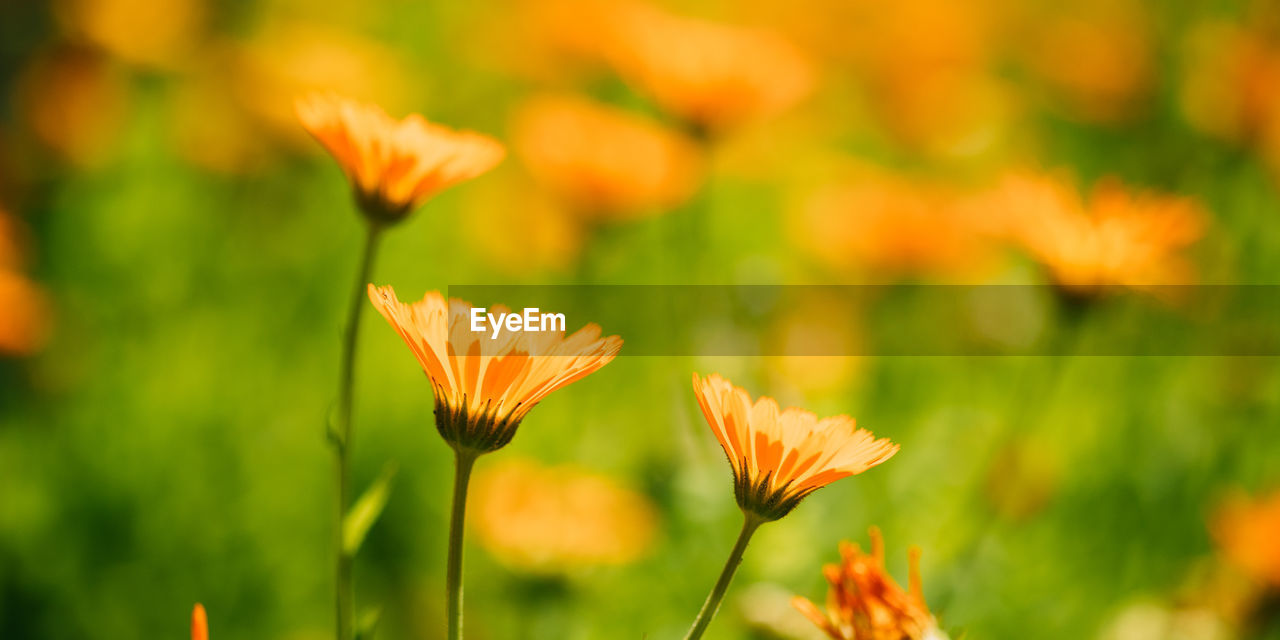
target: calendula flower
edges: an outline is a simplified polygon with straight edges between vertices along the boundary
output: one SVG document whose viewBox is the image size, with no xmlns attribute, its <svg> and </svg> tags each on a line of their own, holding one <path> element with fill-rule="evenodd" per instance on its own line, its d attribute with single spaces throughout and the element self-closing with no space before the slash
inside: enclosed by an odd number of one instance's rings
<svg viewBox="0 0 1280 640">
<path fill-rule="evenodd" d="M 857 545 L 845 542 L 840 545 L 841 564 L 824 566 L 824 575 L 830 585 L 825 612 L 812 602 L 802 597 L 795 597 L 792 604 L 833 640 L 939 640 L 947 638 L 939 629 L 924 600 L 919 569 L 920 549 L 912 547 L 908 554 L 909 566 L 908 587 L 906 592 L 894 581 L 885 568 L 883 540 L 878 528 L 870 529 L 872 552 L 866 555 Z"/>
<path fill-rule="evenodd" d="M 515 147 L 536 179 L 585 214 L 611 218 L 630 217 L 675 206 L 687 199 L 696 188 L 700 169 L 699 153 L 695 145 L 684 136 L 643 117 L 583 99 L 570 97 L 543 97 L 528 102 L 517 114 L 514 124 Z"/>
<path fill-rule="evenodd" d="M 793 44 L 774 32 L 669 15 L 654 9 L 629 11 L 627 22 L 619 28 L 619 37 L 611 43 L 607 56 L 623 77 L 648 94 L 665 109 L 703 132 L 715 132 L 755 119 L 776 115 L 792 107 L 812 91 L 815 75 L 811 63 Z"/>
<path fill-rule="evenodd" d="M 1114 181 L 1104 181 L 1097 186 L 1087 202 L 1065 183 L 1049 177 L 1021 175 L 1007 178 L 998 190 L 997 201 L 990 206 L 1002 207 L 1011 236 L 1048 269 L 1055 283 L 1074 293 L 1090 293 L 1106 287 L 1119 286 L 1141 287 L 1145 286 L 1187 284 L 1193 279 L 1193 270 L 1178 252 L 1196 241 L 1203 233 L 1203 212 L 1193 200 L 1183 197 L 1130 192 Z"/>
<path fill-rule="evenodd" d="M 400 303 L 392 287 L 369 285 L 368 292 L 374 306 L 403 338 L 421 364 L 434 389 L 437 429 L 451 446 L 483 453 L 507 445 L 523 417 L 548 394 L 592 373 L 612 361 L 623 344 L 618 336 L 601 337 L 600 327 L 591 323 L 566 338 L 561 331 L 531 332 L 508 332 L 496 339 L 471 331 L 471 305 L 455 298 L 448 301 L 438 292 L 428 292 L 421 301 L 411 304 Z M 493 307 L 487 313 L 508 313 L 505 308 Z"/>
<path fill-rule="evenodd" d="M 839 479 L 861 473 L 887 460 L 899 450 L 898 445 L 858 427 L 852 418 L 842 415 L 819 419 L 814 413 L 798 408 L 781 409 L 773 398 L 763 397 L 753 402 L 748 392 L 716 374 L 704 379 L 694 373 L 693 386 L 703 414 L 723 448 L 733 469 L 737 502 L 743 510 L 769 521 L 784 517 L 807 495 Z"/>
<path fill-rule="evenodd" d="M 457 131 L 429 122 L 417 113 L 400 120 L 391 119 L 381 108 L 328 94 L 312 94 L 296 102 L 298 115 L 304 126 L 336 159 L 351 183 L 361 210 L 374 222 L 386 224 L 401 220 L 412 210 L 443 189 L 485 173 L 496 165 L 506 153 L 502 145 L 488 136 L 466 131 Z"/>
<path fill-rule="evenodd" d="M 191 624 L 191 634 L 192 640 L 208 640 L 208 628 L 206 611 L 201 603 L 196 603 L 193 608 Z"/>
<path fill-rule="evenodd" d="M 1276 544 L 1280 536 L 1280 491 L 1258 499 L 1237 497 L 1227 502 L 1216 515 L 1211 527 L 1212 533 L 1222 551 L 1230 561 L 1258 581 L 1280 588 L 1280 545 Z"/>
<path fill-rule="evenodd" d="M 208 12 L 204 0 L 174 0 L 158 4 L 143 0 L 70 0 L 56 3 L 56 15 L 68 31 L 90 41 L 123 60 L 140 65 L 173 68 L 181 66 L 186 56 L 200 41 Z"/>
<path fill-rule="evenodd" d="M 553 572 L 580 567 L 627 564 L 640 558 L 652 546 L 656 531 L 656 509 L 644 496 L 621 486 L 608 477 L 570 467 L 543 467 L 532 461 L 517 459 L 477 475 L 475 490 L 477 515 L 476 531 L 482 544 L 500 561 L 510 566 L 537 572 Z"/>
<path fill-rule="evenodd" d="M 990 236 L 976 210 L 959 206 L 957 198 L 945 189 L 872 172 L 862 174 L 846 183 L 821 189 L 808 199 L 801 216 L 796 216 L 798 240 L 829 265 L 839 270 L 852 270 L 891 275 L 938 275 L 957 280 L 978 274 L 993 263 L 994 254 Z"/>
</svg>

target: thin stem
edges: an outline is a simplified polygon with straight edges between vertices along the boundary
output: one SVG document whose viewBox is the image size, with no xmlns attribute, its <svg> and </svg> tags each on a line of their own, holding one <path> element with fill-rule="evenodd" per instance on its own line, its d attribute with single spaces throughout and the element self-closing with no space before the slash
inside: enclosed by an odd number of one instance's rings
<svg viewBox="0 0 1280 640">
<path fill-rule="evenodd" d="M 336 575 L 335 584 L 336 640 L 351 640 L 354 636 L 354 614 L 355 602 L 353 572 L 354 553 L 348 553 L 343 546 L 343 523 L 352 501 L 350 481 L 350 456 L 353 440 L 352 420 L 354 385 L 354 373 L 361 313 L 381 233 L 380 227 L 372 224 L 368 227 L 343 339 L 340 375 L 339 398 L 335 423 L 328 434 L 334 447 L 337 484 L 337 508 L 335 534 Z"/>
<path fill-rule="evenodd" d="M 462 636 L 462 605 L 463 593 L 462 582 L 463 538 L 467 496 L 470 477 L 475 461 L 479 457 L 478 453 L 459 448 L 455 452 L 455 480 L 450 525 L 446 580 L 447 602 L 448 640 L 460 640 Z"/>
<path fill-rule="evenodd" d="M 717 581 L 694 622 L 685 640 L 696 640 L 701 637 L 718 611 L 720 604 L 735 573 L 742 560 L 744 553 L 751 538 L 755 532 L 765 521 L 754 514 L 746 513 L 742 529 L 725 565 Z"/>
</svg>

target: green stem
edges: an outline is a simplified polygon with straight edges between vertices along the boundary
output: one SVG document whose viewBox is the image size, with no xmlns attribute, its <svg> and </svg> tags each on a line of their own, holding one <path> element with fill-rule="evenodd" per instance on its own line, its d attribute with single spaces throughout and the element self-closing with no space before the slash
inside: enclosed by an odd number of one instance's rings
<svg viewBox="0 0 1280 640">
<path fill-rule="evenodd" d="M 381 234 L 381 228 L 372 224 L 368 227 L 345 330 L 341 359 L 339 397 L 335 428 L 331 429 L 330 440 L 334 447 L 337 482 L 337 517 L 335 536 L 336 573 L 335 586 L 336 640 L 351 640 L 354 636 L 354 614 L 355 602 L 353 572 L 354 556 L 343 548 L 343 524 L 351 503 L 350 456 L 353 441 L 352 424 L 354 386 L 354 373 L 361 313 Z"/>
<path fill-rule="evenodd" d="M 446 579 L 447 601 L 448 640 L 460 640 L 462 636 L 462 603 L 463 595 L 462 580 L 463 538 L 467 495 L 471 473 L 475 462 L 480 454 L 458 447 L 455 451 L 455 477 L 450 526 Z"/>
<path fill-rule="evenodd" d="M 717 581 L 694 622 L 685 640 L 696 640 L 701 637 L 718 611 L 720 604 L 735 573 L 742 560 L 744 553 L 753 534 L 765 521 L 758 516 L 746 512 L 742 529 L 725 565 Z"/>
</svg>

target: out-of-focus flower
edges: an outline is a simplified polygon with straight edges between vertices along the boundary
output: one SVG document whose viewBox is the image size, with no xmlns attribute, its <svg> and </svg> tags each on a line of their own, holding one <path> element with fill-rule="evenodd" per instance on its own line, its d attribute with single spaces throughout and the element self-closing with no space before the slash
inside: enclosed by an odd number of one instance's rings
<svg viewBox="0 0 1280 640">
<path fill-rule="evenodd" d="M 840 545 L 841 564 L 824 566 L 824 575 L 830 584 L 825 613 L 810 600 L 798 596 L 793 599 L 793 605 L 833 640 L 940 640 L 947 637 L 939 629 L 924 600 L 919 569 L 920 549 L 913 547 L 908 552 L 909 567 L 908 586 L 906 592 L 894 581 L 885 568 L 883 540 L 878 528 L 870 529 L 872 552 L 866 555 L 857 545 L 845 542 Z"/>
<path fill-rule="evenodd" d="M 371 283 L 368 290 L 373 305 L 406 342 L 422 366 L 434 389 L 436 426 L 443 438 L 455 449 L 483 453 L 500 449 L 511 440 L 521 420 L 536 404 L 552 392 L 593 373 L 614 359 L 623 344 L 618 336 L 601 337 L 601 327 L 591 323 L 566 338 L 563 331 L 509 331 L 495 339 L 471 331 L 471 305 L 458 299 L 447 300 L 437 292 L 428 292 L 421 301 L 411 304 L 401 303 L 390 286 L 374 287 Z M 496 306 L 487 311 L 497 316 L 509 310 Z"/>
<path fill-rule="evenodd" d="M 1023 174 L 1006 177 L 986 205 L 1000 211 L 1011 237 L 1047 268 L 1056 284 L 1076 293 L 1087 293 L 1113 286 L 1141 287 L 1163 285 L 1189 284 L 1194 278 L 1194 269 L 1178 252 L 1202 237 L 1204 213 L 1191 198 L 1128 191 L 1115 181 L 1099 182 L 1087 202 L 1068 183 L 1052 177 Z"/>
<path fill-rule="evenodd" d="M 887 460 L 897 452 L 899 446 L 886 439 L 878 439 L 869 431 L 857 427 L 854 419 L 843 415 L 819 419 L 814 413 L 795 407 L 782 410 L 773 398 L 763 397 L 753 403 L 748 392 L 716 374 L 704 379 L 695 373 L 693 377 L 694 390 L 704 416 L 728 457 L 735 479 L 735 495 L 742 510 L 768 521 L 777 520 L 793 510 L 807 495 L 839 479 L 861 473 Z"/>
<path fill-rule="evenodd" d="M 516 115 L 513 130 L 515 148 L 524 159 L 534 177 L 568 202 L 583 215 L 608 219 L 632 218 L 674 207 L 688 198 L 697 187 L 700 170 L 699 151 L 687 138 L 643 117 L 583 99 L 568 97 L 541 97 L 528 102 Z"/>
<path fill-rule="evenodd" d="M 796 33 L 796 41 L 814 46 L 846 68 L 859 87 L 881 128 L 887 128 L 897 141 L 916 150 L 949 155 L 983 152 L 1000 138 L 1000 130 L 1010 118 L 1008 93 L 993 73 L 994 44 L 1001 40 L 1002 13 L 994 0 L 975 0 L 959 3 L 943 0 L 904 0 L 888 3 L 871 0 L 801 0 L 804 6 L 756 0 L 757 13 L 770 24 L 782 19 L 782 28 Z"/>
<path fill-rule="evenodd" d="M 811 61 L 796 47 L 780 35 L 768 30 L 740 27 L 671 15 L 653 9 L 631 11 L 617 38 L 609 46 L 607 57 L 625 79 L 654 98 L 663 108 L 706 133 L 719 132 L 754 119 L 770 117 L 791 108 L 812 91 L 816 75 Z"/>
<path fill-rule="evenodd" d="M 20 274 L 0 268 L 0 353 L 12 355 L 28 355 L 40 348 L 47 338 L 49 316 L 46 299 L 39 287 Z"/>
<path fill-rule="evenodd" d="M 1196 29 L 1190 40 L 1186 71 L 1181 89 L 1181 103 L 1188 121 L 1201 132 L 1228 141 L 1255 147 L 1274 171 L 1280 171 L 1280 41 L 1253 24 L 1268 22 L 1260 19 L 1251 21 L 1249 27 L 1222 23 L 1205 24 Z"/>
<path fill-rule="evenodd" d="M 983 210 L 958 206 L 958 198 L 946 190 L 926 184 L 913 183 L 901 178 L 866 173 L 858 179 L 819 190 L 811 197 L 796 220 L 795 233 L 799 242 L 833 268 L 892 275 L 933 275 L 962 279 L 979 274 L 993 264 L 994 254 Z"/>
<path fill-rule="evenodd" d="M 269 24 L 245 43 L 227 47 L 234 72 L 232 97 L 269 133 L 302 146 L 306 137 L 297 127 L 295 104 L 298 96 L 313 93 L 332 93 L 379 105 L 393 112 L 406 111 L 411 103 L 411 88 L 423 86 L 426 79 L 409 72 L 400 56 L 393 50 L 350 31 L 299 23 L 287 22 Z"/>
<path fill-rule="evenodd" d="M 298 115 L 304 126 L 336 159 L 351 183 L 361 210 L 371 219 L 379 223 L 397 222 L 440 190 L 487 172 L 501 160 L 505 152 L 501 144 L 487 136 L 467 131 L 456 131 L 430 122 L 416 113 L 398 121 L 387 115 L 381 108 L 332 95 L 313 94 L 297 102 Z"/>
<path fill-rule="evenodd" d="M 86 39 L 121 59 L 134 64 L 164 68 L 181 67 L 193 47 L 198 44 L 205 24 L 206 10 L 203 0 L 168 0 L 158 3 L 147 0 L 61 0 L 56 6 L 56 13 L 67 30 Z"/>
<path fill-rule="evenodd" d="M 627 564 L 638 559 L 651 548 L 656 532 L 656 510 L 644 496 L 622 487 L 608 477 L 567 467 L 543 467 L 532 461 L 515 460 L 503 463 L 480 474 L 475 485 L 475 529 L 483 545 L 498 559 L 512 567 L 542 572 L 552 572 L 581 567 Z"/>
<path fill-rule="evenodd" d="M 804 393 L 818 393 L 826 395 L 837 393 L 863 370 L 863 361 L 861 357 L 862 337 L 859 332 L 860 316 L 848 300 L 826 288 L 816 288 L 811 292 L 798 293 L 789 303 L 773 330 L 776 355 L 771 357 L 772 386 Z"/>
<path fill-rule="evenodd" d="M 1114 122 L 1131 114 L 1149 89 L 1155 68 L 1150 19 L 1143 4 L 1136 0 L 1093 0 L 1064 6 L 1053 4 L 1032 16 L 1019 30 L 1025 37 L 1023 44 L 1027 66 L 1045 82 L 1054 98 L 1058 98 L 1069 114 L 1087 121 Z"/>
<path fill-rule="evenodd" d="M 1213 535 L 1222 551 L 1229 560 L 1255 579 L 1276 587 L 1280 587 L 1280 536 L 1280 491 L 1268 496 L 1252 500 L 1239 495 L 1227 501 L 1217 514 L 1211 526 Z"/>
<path fill-rule="evenodd" d="M 1213 611 L 1201 608 L 1175 608 L 1158 602 L 1139 602 L 1122 608 L 1112 620 L 1103 627 L 1098 636 L 1099 640 L 1169 640 L 1175 638 L 1179 640 L 1228 640 L 1241 637 L 1235 634 L 1227 623 Z"/>
<path fill-rule="evenodd" d="M 475 55 L 486 61 L 494 62 L 505 69 L 543 82 L 560 83 L 602 68 L 606 63 L 607 50 L 617 39 L 631 12 L 648 10 L 641 4 L 627 0 L 516 0 L 496 7 L 493 14 L 481 22 L 478 37 L 471 42 Z"/>
<path fill-rule="evenodd" d="M 129 91 L 125 78 L 97 53 L 82 49 L 62 48 L 37 56 L 23 73 L 19 88 L 19 105 L 21 113 L 38 140 L 69 162 L 82 166 L 99 164 L 113 147 L 123 120 L 128 111 Z"/>
<path fill-rule="evenodd" d="M 461 200 L 460 229 L 485 264 L 509 274 L 527 277 L 550 270 L 565 270 L 573 266 L 582 249 L 585 235 L 579 216 L 567 206 L 533 184 L 528 177 L 512 172 L 504 172 L 494 176 L 492 188 L 468 190 Z"/>
<path fill-rule="evenodd" d="M 202 604 L 196 603 L 193 608 L 191 624 L 191 636 L 192 640 L 208 640 L 208 625 L 206 612 Z"/>
</svg>

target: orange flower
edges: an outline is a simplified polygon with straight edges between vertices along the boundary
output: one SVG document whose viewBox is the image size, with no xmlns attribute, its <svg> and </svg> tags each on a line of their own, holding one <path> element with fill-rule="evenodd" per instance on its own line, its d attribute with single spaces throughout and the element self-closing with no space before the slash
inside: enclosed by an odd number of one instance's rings
<svg viewBox="0 0 1280 640">
<path fill-rule="evenodd" d="M 995 206 L 1001 208 L 1013 238 L 1046 267 L 1056 283 L 1076 293 L 1089 293 L 1108 286 L 1142 286 L 1186 284 L 1194 277 L 1190 266 L 1177 254 L 1178 250 L 1195 242 L 1203 233 L 1203 212 L 1190 198 L 1128 192 L 1116 182 L 1100 182 L 1087 203 L 1067 184 L 1049 177 L 1024 175 L 1007 178 L 999 189 Z"/>
<path fill-rule="evenodd" d="M 548 394 L 592 373 L 609 363 L 621 348 L 622 340 L 617 336 L 602 337 L 599 325 L 590 324 L 566 338 L 561 331 L 529 332 L 507 332 L 496 339 L 471 331 L 471 304 L 453 298 L 447 302 L 439 292 L 428 292 L 421 301 L 410 305 L 399 302 L 392 287 L 368 287 L 369 296 L 374 305 L 411 348 L 431 382 L 434 391 L 436 424 L 441 435 L 452 447 L 483 453 L 496 450 L 508 444 L 523 417 Z M 494 307 L 488 313 L 507 313 L 506 308 Z"/>
<path fill-rule="evenodd" d="M 993 262 L 992 246 L 976 212 L 956 205 L 956 198 L 942 189 L 898 178 L 864 174 L 848 183 L 822 189 L 809 200 L 802 216 L 798 216 L 800 240 L 833 267 L 840 269 L 858 268 L 888 274 L 933 274 L 958 277 L 976 275 Z"/>
<path fill-rule="evenodd" d="M 535 571 L 550 572 L 576 567 L 625 564 L 635 561 L 651 547 L 656 533 L 656 510 L 644 496 L 620 486 L 608 477 L 568 467 L 543 467 L 534 462 L 517 460 L 505 463 L 478 476 L 475 489 L 476 530 L 482 543 L 497 559 L 511 566 Z"/>
<path fill-rule="evenodd" d="M 871 432 L 857 427 L 853 419 L 844 415 L 818 419 L 814 413 L 798 408 L 781 409 L 773 398 L 763 397 L 753 403 L 748 393 L 717 374 L 704 380 L 695 373 L 693 377 L 694 390 L 703 413 L 729 459 L 735 478 L 735 492 L 738 504 L 745 512 L 759 516 L 766 521 L 776 520 L 786 515 L 807 495 L 841 478 L 858 474 L 887 460 L 900 448 L 887 439 L 876 439 Z"/>
<path fill-rule="evenodd" d="M 192 640 L 208 640 L 208 629 L 206 612 L 201 603 L 196 603 L 192 612 L 191 629 L 191 634 Z"/>
<path fill-rule="evenodd" d="M 812 92 L 814 73 L 810 61 L 790 42 L 771 31 L 733 26 L 675 16 L 650 9 L 630 12 L 607 56 L 625 79 L 649 94 L 664 108 L 705 132 L 712 132 L 741 124 L 748 120 L 773 116 L 790 108 Z"/>
<path fill-rule="evenodd" d="M 696 146 L 685 137 L 642 117 L 582 99 L 569 97 L 544 97 L 529 102 L 518 113 L 514 125 L 515 145 L 536 178 L 584 213 L 617 216 L 634 216 L 647 210 L 670 208 L 687 199 L 696 187 L 699 160 Z"/>
<path fill-rule="evenodd" d="M 297 112 L 304 126 L 336 159 L 352 184 L 361 210 L 372 220 L 379 223 L 390 223 L 400 220 L 412 210 L 443 189 L 485 173 L 500 161 L 505 152 L 500 143 L 484 135 L 465 131 L 456 131 L 429 122 L 419 115 L 413 114 L 397 122 L 377 106 L 360 103 L 330 94 L 312 94 L 296 102 Z"/>
<path fill-rule="evenodd" d="M 1276 492 L 1268 497 L 1254 500 L 1238 497 L 1228 502 L 1218 513 L 1212 526 L 1212 532 L 1224 554 L 1235 564 L 1257 580 L 1280 587 L 1280 545 L 1276 542 L 1280 535 L 1280 492 Z"/>
<path fill-rule="evenodd" d="M 840 547 L 842 563 L 824 567 L 824 574 L 830 585 L 825 613 L 811 601 L 797 596 L 791 601 L 795 607 L 834 640 L 919 640 L 944 638 L 924 600 L 919 570 L 920 549 L 913 547 L 908 552 L 909 565 L 908 588 L 905 593 L 885 569 L 883 540 L 878 529 L 873 527 L 870 531 L 872 551 L 868 556 L 858 546 L 844 541 Z"/>
</svg>

